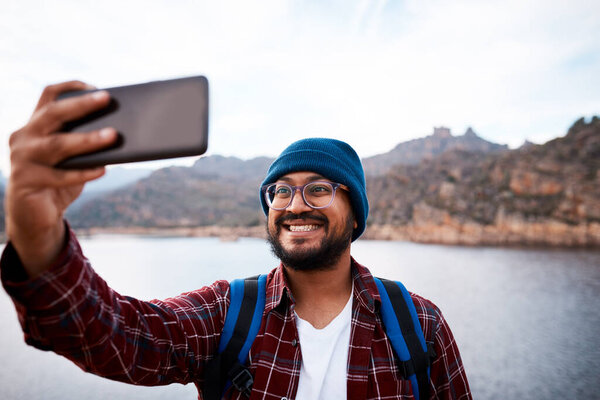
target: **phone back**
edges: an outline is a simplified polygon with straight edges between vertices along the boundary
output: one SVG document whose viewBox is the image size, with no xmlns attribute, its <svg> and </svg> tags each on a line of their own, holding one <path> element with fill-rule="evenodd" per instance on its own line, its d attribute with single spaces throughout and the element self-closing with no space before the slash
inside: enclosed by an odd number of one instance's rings
<svg viewBox="0 0 600 400">
<path fill-rule="evenodd" d="M 63 132 L 86 132 L 107 127 L 114 127 L 120 135 L 116 145 L 103 150 L 66 159 L 56 166 L 63 168 L 86 168 L 109 164 L 143 161 L 203 154 L 207 150 L 208 138 L 208 80 L 202 76 L 191 77 L 104 89 L 110 93 L 111 101 L 108 107 L 75 121 L 68 122 L 63 128 Z M 61 98 L 79 95 L 85 92 L 72 92 L 63 94 Z"/>
</svg>

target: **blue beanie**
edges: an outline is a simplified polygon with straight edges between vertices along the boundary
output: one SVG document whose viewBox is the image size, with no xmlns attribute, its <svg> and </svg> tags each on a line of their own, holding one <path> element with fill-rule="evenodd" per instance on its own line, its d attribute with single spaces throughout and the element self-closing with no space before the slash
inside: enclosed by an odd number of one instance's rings
<svg viewBox="0 0 600 400">
<path fill-rule="evenodd" d="M 357 225 L 352 237 L 352 241 L 356 240 L 365 230 L 369 207 L 366 192 L 366 186 L 363 168 L 359 157 L 352 147 L 346 143 L 338 140 L 325 138 L 308 138 L 293 143 L 285 149 L 271 165 L 261 186 L 274 182 L 280 177 L 293 172 L 307 171 L 318 173 L 334 182 L 344 184 L 350 189 L 349 193 Z M 264 213 L 268 216 L 269 208 L 261 192 L 260 199 Z"/>
</svg>

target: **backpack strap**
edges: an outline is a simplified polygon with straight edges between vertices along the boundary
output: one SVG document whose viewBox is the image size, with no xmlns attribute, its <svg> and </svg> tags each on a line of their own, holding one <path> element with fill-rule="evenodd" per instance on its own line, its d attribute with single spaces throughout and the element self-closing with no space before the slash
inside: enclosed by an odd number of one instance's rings
<svg viewBox="0 0 600 400">
<path fill-rule="evenodd" d="M 381 299 L 381 314 L 387 335 L 391 342 L 395 353 L 400 362 L 399 365 L 404 378 L 410 380 L 415 399 L 427 400 L 429 396 L 430 359 L 435 356 L 433 348 L 426 344 L 422 329 L 418 319 L 416 309 L 410 295 L 402 283 L 374 277 Z"/>
<path fill-rule="evenodd" d="M 249 397 L 253 382 L 253 378 L 246 365 L 250 349 L 260 328 L 265 304 L 267 275 L 260 275 L 244 279 L 236 279 L 230 283 L 230 303 L 219 344 L 218 352 L 214 359 L 207 363 L 205 369 L 203 397 L 208 400 L 218 400 L 229 387 L 233 385 L 237 390 Z"/>
</svg>

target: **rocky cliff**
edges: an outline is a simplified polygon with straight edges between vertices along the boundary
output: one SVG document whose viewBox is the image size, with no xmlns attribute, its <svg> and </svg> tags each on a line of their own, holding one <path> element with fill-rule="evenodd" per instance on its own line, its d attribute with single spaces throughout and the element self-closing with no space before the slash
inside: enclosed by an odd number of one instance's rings
<svg viewBox="0 0 600 400">
<path fill-rule="evenodd" d="M 582 118 L 572 126 L 567 135 L 540 146 L 531 144 L 516 150 L 495 154 L 458 150 L 453 150 L 414 166 L 396 166 L 386 174 L 369 180 L 368 190 L 371 207 L 370 223 L 366 237 L 382 239 L 395 239 L 454 244 L 600 246 L 600 119 L 595 117 L 587 124 Z"/>
<path fill-rule="evenodd" d="M 396 165 L 412 165 L 417 164 L 423 160 L 428 160 L 434 158 L 443 153 L 450 150 L 459 150 L 486 153 L 493 152 L 500 152 L 508 150 L 507 145 L 501 145 L 487 141 L 476 134 L 472 128 L 468 128 L 462 136 L 453 136 L 449 128 L 441 127 L 436 127 L 431 135 L 398 144 L 395 148 L 386 153 L 366 158 L 362 161 L 367 176 L 378 176 L 386 173 Z"/>
</svg>

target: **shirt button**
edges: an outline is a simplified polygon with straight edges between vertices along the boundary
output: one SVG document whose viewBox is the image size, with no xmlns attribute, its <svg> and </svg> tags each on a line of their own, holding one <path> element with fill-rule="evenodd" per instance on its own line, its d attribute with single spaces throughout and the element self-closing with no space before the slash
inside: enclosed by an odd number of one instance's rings
<svg viewBox="0 0 600 400">
<path fill-rule="evenodd" d="M 287 397 L 282 397 L 281 400 L 288 400 Z"/>
<path fill-rule="evenodd" d="M 293 347 L 296 347 L 298 343 L 297 339 L 293 339 L 291 343 Z M 284 400 L 283 398 L 282 400 Z"/>
</svg>

